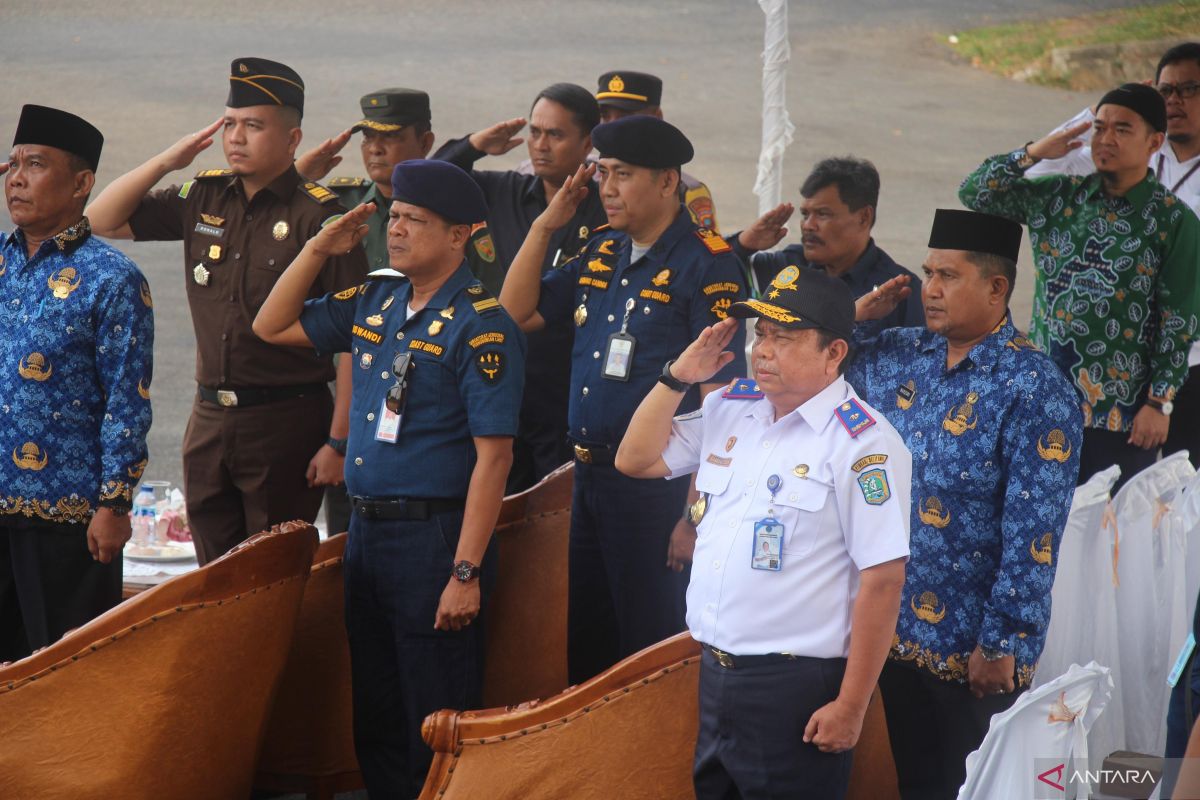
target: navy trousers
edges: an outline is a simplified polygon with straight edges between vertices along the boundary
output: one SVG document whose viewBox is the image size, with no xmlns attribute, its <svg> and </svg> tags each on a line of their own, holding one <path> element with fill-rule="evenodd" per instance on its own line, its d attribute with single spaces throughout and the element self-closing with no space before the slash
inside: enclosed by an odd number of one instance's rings
<svg viewBox="0 0 1200 800">
<path fill-rule="evenodd" d="M 636 479 L 622 475 L 614 467 L 576 463 L 569 548 L 568 645 L 568 678 L 573 685 L 587 680 L 631 654 L 684 630 L 683 596 L 679 589 L 680 576 L 665 566 L 670 533 L 683 514 L 688 488 L 688 480 Z"/>
<path fill-rule="evenodd" d="M 444 708 L 465 709 L 478 707 L 481 701 L 484 614 L 458 632 L 435 630 L 434 625 L 439 599 L 450 578 L 463 515 L 461 510 L 436 515 L 427 521 L 367 521 L 352 513 L 344 562 L 346 623 L 351 656 L 355 749 L 370 798 L 417 798 L 432 760 L 432 752 L 420 737 L 421 724 L 427 715 Z M 487 558 L 482 568 L 490 585 L 494 559 Z"/>
<path fill-rule="evenodd" d="M 726 668 L 705 648 L 701 659 L 699 689 L 699 727 L 693 771 L 696 800 L 838 800 L 844 796 L 849 780 L 853 752 L 823 753 L 815 745 L 803 742 L 803 732 L 814 711 L 837 698 L 845 668 L 845 659 L 796 658 L 792 660 L 741 668 Z"/>
</svg>

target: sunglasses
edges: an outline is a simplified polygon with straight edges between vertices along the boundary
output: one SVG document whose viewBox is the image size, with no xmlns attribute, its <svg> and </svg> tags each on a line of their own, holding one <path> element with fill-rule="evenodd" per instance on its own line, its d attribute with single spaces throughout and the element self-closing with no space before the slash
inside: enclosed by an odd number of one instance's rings
<svg viewBox="0 0 1200 800">
<path fill-rule="evenodd" d="M 1169 99 L 1173 94 L 1177 94 L 1181 100 L 1186 100 L 1196 96 L 1200 89 L 1200 83 L 1192 81 L 1180 84 L 1160 83 L 1156 88 L 1157 90 L 1164 99 Z"/>
<path fill-rule="evenodd" d="M 392 363 L 392 373 L 396 380 L 394 384 L 389 390 L 386 396 L 385 403 L 388 410 L 396 414 L 401 414 L 405 406 L 410 373 L 414 365 L 411 353 L 406 353 L 397 354 Z"/>
</svg>

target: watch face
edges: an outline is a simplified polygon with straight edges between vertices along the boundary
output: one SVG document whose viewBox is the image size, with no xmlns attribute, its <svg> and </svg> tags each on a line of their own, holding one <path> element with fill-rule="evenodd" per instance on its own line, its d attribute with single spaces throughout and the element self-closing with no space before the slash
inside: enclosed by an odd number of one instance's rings
<svg viewBox="0 0 1200 800">
<path fill-rule="evenodd" d="M 462 561 L 455 564 L 453 570 L 453 574 L 456 579 L 463 582 L 471 580 L 477 574 L 478 567 L 466 561 Z"/>
<path fill-rule="evenodd" d="M 1168 401 L 1161 404 L 1161 411 L 1165 416 L 1169 416 L 1172 414 L 1174 406 L 1173 402 Z"/>
</svg>

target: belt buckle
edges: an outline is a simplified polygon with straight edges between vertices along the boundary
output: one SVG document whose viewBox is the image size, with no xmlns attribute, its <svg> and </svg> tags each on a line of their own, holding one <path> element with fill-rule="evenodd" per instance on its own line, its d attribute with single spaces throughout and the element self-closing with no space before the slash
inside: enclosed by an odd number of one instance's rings
<svg viewBox="0 0 1200 800">
<path fill-rule="evenodd" d="M 731 669 L 734 668 L 734 661 L 732 655 L 717 648 L 709 646 L 710 651 L 722 667 Z"/>
<path fill-rule="evenodd" d="M 574 444 L 574 454 L 576 459 L 582 463 L 589 464 L 592 462 L 592 455 L 590 449 L 582 446 L 578 444 Z"/>
<path fill-rule="evenodd" d="M 238 398 L 235 391 L 230 390 L 217 390 L 217 395 L 218 403 L 223 407 L 236 407 L 238 404 Z"/>
</svg>

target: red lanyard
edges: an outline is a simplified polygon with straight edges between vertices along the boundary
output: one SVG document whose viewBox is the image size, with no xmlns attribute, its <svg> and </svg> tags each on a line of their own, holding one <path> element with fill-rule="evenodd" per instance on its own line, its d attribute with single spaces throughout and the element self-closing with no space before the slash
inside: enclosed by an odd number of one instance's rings
<svg viewBox="0 0 1200 800">
<path fill-rule="evenodd" d="M 1194 174 L 1200 169 L 1200 158 L 1176 183 L 1170 190 L 1173 193 L 1177 193 L 1182 185 Z M 1161 184 L 1165 156 L 1160 152 L 1157 167 L 1156 178 Z"/>
</svg>

